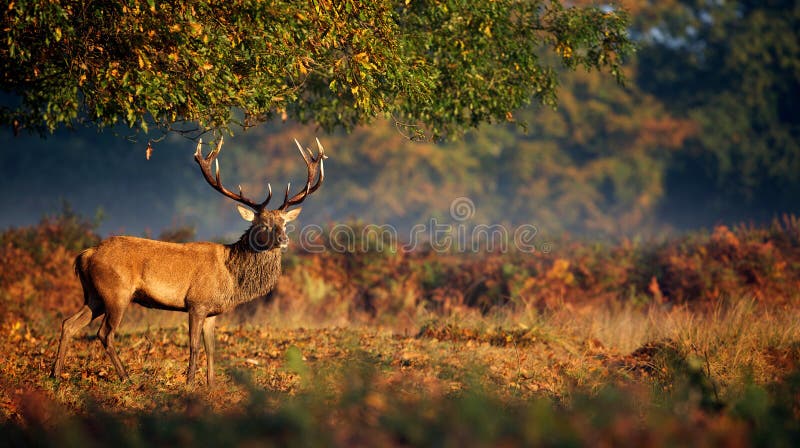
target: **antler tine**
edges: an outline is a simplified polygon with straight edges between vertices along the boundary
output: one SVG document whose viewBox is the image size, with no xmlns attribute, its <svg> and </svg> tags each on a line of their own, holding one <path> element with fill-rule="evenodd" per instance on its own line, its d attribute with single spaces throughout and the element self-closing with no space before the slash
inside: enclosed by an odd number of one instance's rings
<svg viewBox="0 0 800 448">
<path fill-rule="evenodd" d="M 324 178 L 324 160 L 329 157 L 324 153 L 324 149 L 320 142 L 318 138 L 316 138 L 319 153 L 318 156 L 320 167 L 319 171 L 320 171 L 319 177 L 317 183 L 313 188 L 312 192 L 319 188 Z"/>
<path fill-rule="evenodd" d="M 309 158 L 306 154 L 305 151 L 309 149 L 304 150 L 304 149 L 295 137 L 294 141 L 300 153 L 307 165 L 310 163 Z M 311 158 L 310 160 L 312 161 L 314 160 L 313 155 L 309 150 L 309 154 Z"/>
<path fill-rule="evenodd" d="M 290 188 L 291 182 L 289 182 L 288 181 L 287 186 L 285 193 L 284 205 L 287 204 L 287 203 L 289 199 Z"/>
<path fill-rule="evenodd" d="M 318 139 L 316 139 L 318 147 L 319 152 L 314 162 L 319 164 L 319 175 L 316 184 L 310 188 L 309 194 L 312 193 L 318 189 L 324 179 L 324 160 L 329 157 L 324 153 L 324 149 Z"/>
<path fill-rule="evenodd" d="M 214 151 L 213 152 L 214 157 L 215 157 L 220 153 L 224 138 L 223 136 L 220 136 L 220 138 Z"/>
<path fill-rule="evenodd" d="M 315 137 L 318 148 L 319 153 L 323 160 L 328 158 L 328 156 L 324 154 L 324 149 L 320 142 L 318 138 L 316 138 Z"/>
<path fill-rule="evenodd" d="M 203 157 L 202 150 L 202 139 L 199 140 L 194 156 L 195 161 L 197 162 L 206 181 L 216 190 L 225 196 L 245 205 L 257 211 L 263 210 L 271 198 L 271 187 L 266 200 L 260 204 L 253 201 L 243 195 L 242 188 L 239 184 L 239 193 L 238 195 L 230 191 L 223 186 L 221 180 L 219 164 L 217 157 L 220 153 L 223 142 L 222 136 L 215 147 L 207 156 Z M 215 171 L 213 176 L 211 172 L 211 164 L 212 160 L 215 164 Z"/>
<path fill-rule="evenodd" d="M 324 153 L 324 149 L 317 138 L 318 152 L 316 157 L 310 149 L 304 149 L 299 142 L 295 139 L 297 147 L 307 166 L 307 180 L 304 188 L 292 197 L 288 198 L 288 191 L 283 203 L 278 210 L 284 210 L 290 206 L 297 205 L 304 201 L 307 196 L 317 190 L 321 184 L 324 178 L 324 167 L 323 160 L 328 157 Z M 316 182 L 312 187 L 312 183 L 315 177 L 318 177 Z M 315 173 L 319 171 L 318 175 Z"/>
<path fill-rule="evenodd" d="M 268 195 L 266 199 L 260 204 L 261 208 L 265 208 L 271 199 L 272 197 L 272 191 L 270 183 L 268 183 Z"/>
</svg>

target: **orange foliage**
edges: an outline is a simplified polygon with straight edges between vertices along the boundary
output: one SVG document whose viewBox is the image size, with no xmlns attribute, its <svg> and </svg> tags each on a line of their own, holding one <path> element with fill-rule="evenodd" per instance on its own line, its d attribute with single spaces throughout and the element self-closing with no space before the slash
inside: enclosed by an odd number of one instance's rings
<svg viewBox="0 0 800 448">
<path fill-rule="evenodd" d="M 36 321 L 59 314 L 64 314 L 76 308 L 81 301 L 82 295 L 80 284 L 74 273 L 73 264 L 77 252 L 86 246 L 95 244 L 99 239 L 94 233 L 94 224 L 81 219 L 67 210 L 61 216 L 43 219 L 38 225 L 19 229 L 10 229 L 0 234 L 0 302 L 7 311 L 0 318 L 0 323 L 16 321 L 20 319 L 27 322 Z"/>
<path fill-rule="evenodd" d="M 637 144 L 645 147 L 650 146 L 663 146 L 672 149 L 680 149 L 683 145 L 686 139 L 695 135 L 698 131 L 698 127 L 697 123 L 691 120 L 683 119 L 678 119 L 669 116 L 665 117 L 645 119 L 641 125 L 641 130 L 637 135 Z"/>
<path fill-rule="evenodd" d="M 283 276 L 273 297 L 273 306 L 289 315 L 312 321 L 316 319 L 404 324 L 413 321 L 422 311 L 445 315 L 473 310 L 487 312 L 498 307 L 519 305 L 552 308 L 571 303 L 622 299 L 649 302 L 711 303 L 725 297 L 751 297 L 781 303 L 791 300 L 800 286 L 800 219 L 788 217 L 769 228 L 717 227 L 710 235 L 696 234 L 658 244 L 623 241 L 617 244 L 602 244 L 565 240 L 556 246 L 552 254 L 515 252 L 466 254 L 438 253 L 432 250 L 344 253 L 328 250 L 321 253 L 287 254 Z M 2 317 L 8 322 L 31 322 L 66 314 L 77 308 L 82 300 L 80 285 L 74 274 L 72 264 L 77 252 L 52 220 L 27 229 L 5 231 L 0 237 L 3 244 L 0 254 L 0 301 L 10 312 Z M 97 237 L 89 232 L 87 241 L 96 241 Z"/>
</svg>

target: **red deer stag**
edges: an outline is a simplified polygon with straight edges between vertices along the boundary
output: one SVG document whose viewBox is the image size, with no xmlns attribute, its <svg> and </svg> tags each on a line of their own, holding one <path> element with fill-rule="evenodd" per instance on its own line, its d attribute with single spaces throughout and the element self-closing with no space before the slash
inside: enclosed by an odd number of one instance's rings
<svg viewBox="0 0 800 448">
<path fill-rule="evenodd" d="M 274 288 L 281 273 L 281 252 L 288 244 L 284 226 L 299 215 L 301 208 L 288 209 L 301 203 L 322 184 L 324 177 L 323 159 L 327 158 L 319 141 L 317 155 L 295 142 L 307 166 L 307 183 L 298 193 L 290 197 L 290 186 L 287 187 L 283 204 L 275 210 L 266 209 L 273 193 L 268 183 L 268 195 L 263 202 L 254 202 L 243 195 L 240 185 L 238 195 L 222 186 L 217 158 L 222 146 L 221 138 L 216 148 L 204 158 L 201 150 L 202 140 L 198 144 L 194 157 L 205 179 L 215 190 L 245 206 L 237 205 L 239 214 L 252 224 L 237 242 L 227 245 L 205 242 L 179 244 L 126 236 L 116 236 L 105 239 L 98 246 L 84 250 L 75 260 L 75 271 L 83 287 L 84 305 L 80 310 L 63 322 L 60 342 L 52 376 L 60 376 L 70 339 L 81 329 L 97 318 L 104 317 L 97 335 L 121 379 L 129 378 L 114 348 L 114 333 L 118 329 L 126 309 L 133 302 L 149 308 L 187 312 L 189 316 L 189 337 L 190 353 L 186 383 L 191 383 L 196 373 L 201 332 L 207 357 L 207 384 L 212 387 L 214 380 L 214 333 L 215 317 L 241 304 L 266 295 Z M 216 161 L 216 173 L 212 176 L 211 163 Z"/>
</svg>

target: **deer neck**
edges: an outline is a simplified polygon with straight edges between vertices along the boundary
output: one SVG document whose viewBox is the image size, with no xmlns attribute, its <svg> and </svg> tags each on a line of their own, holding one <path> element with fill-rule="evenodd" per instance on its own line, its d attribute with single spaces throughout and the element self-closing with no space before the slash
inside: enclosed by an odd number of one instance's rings
<svg viewBox="0 0 800 448">
<path fill-rule="evenodd" d="M 248 235 L 246 232 L 237 242 L 228 246 L 228 254 L 226 265 L 237 285 L 232 298 L 235 304 L 241 303 L 265 296 L 274 288 L 281 273 L 281 248 L 276 248 L 263 251 L 256 251 L 252 249 L 248 241 Z"/>
</svg>

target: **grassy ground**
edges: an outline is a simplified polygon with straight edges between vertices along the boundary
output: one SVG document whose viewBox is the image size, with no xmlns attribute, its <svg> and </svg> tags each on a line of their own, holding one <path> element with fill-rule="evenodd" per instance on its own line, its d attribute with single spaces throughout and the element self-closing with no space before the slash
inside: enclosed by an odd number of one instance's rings
<svg viewBox="0 0 800 448">
<path fill-rule="evenodd" d="M 220 443 L 256 440 L 276 442 L 428 444 L 440 440 L 466 444 L 547 442 L 644 441 L 714 444 L 746 440 L 790 443 L 797 440 L 800 385 L 796 377 L 800 363 L 800 309 L 768 307 L 751 300 L 737 300 L 700 313 L 684 307 L 615 305 L 569 306 L 557 312 L 472 313 L 422 321 L 413 329 L 399 330 L 367 325 L 346 327 L 282 328 L 280 315 L 270 322 L 238 324 L 232 319 L 223 322 L 218 332 L 217 388 L 205 388 L 204 368 L 193 385 L 184 384 L 188 351 L 186 327 L 142 329 L 141 321 L 128 323 L 135 329 L 117 338 L 121 358 L 131 372 L 132 382 L 119 382 L 92 329 L 74 340 L 62 378 L 48 378 L 57 344 L 56 329 L 40 330 L 34 325 L 4 325 L 0 404 L 11 443 L 47 443 L 64 440 L 65 430 L 79 444 L 139 440 L 167 443 L 200 437 L 210 424 L 257 426 L 223 436 Z M 157 437 L 145 431 L 156 415 L 165 426 Z M 119 433 L 98 431 L 97 425 L 120 425 Z M 26 432 L 41 427 L 47 431 Z"/>
<path fill-rule="evenodd" d="M 499 445 L 800 446 L 800 218 L 788 217 L 766 228 L 724 227 L 659 243 L 621 241 L 603 244 L 563 240 L 553 254 L 453 254 L 388 252 L 291 254 L 284 261 L 284 272 L 271 302 L 253 302 L 220 319 L 217 337 L 217 388 L 206 388 L 204 360 L 195 384 L 184 384 L 188 352 L 185 314 L 130 309 L 117 340 L 118 352 L 132 375 L 131 382 L 120 382 L 90 326 L 73 341 L 62 377 L 50 378 L 61 320 L 79 308 L 81 293 L 71 265 L 77 252 L 99 241 L 90 223 L 67 213 L 34 226 L 0 232 L 0 442 L 0 446 L 93 446 L 258 445 L 494 446 Z"/>
</svg>

